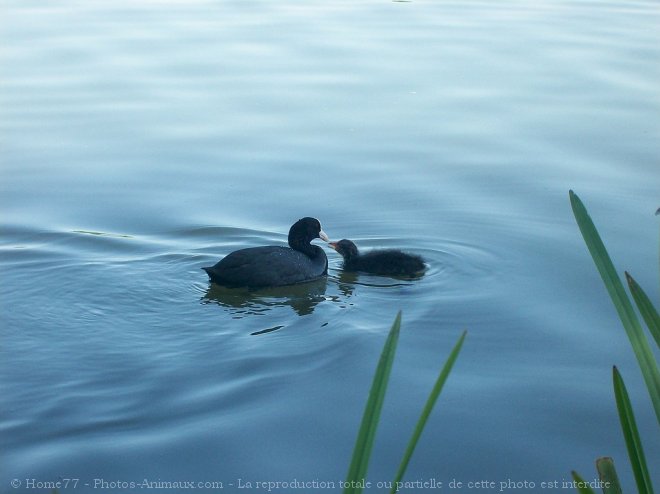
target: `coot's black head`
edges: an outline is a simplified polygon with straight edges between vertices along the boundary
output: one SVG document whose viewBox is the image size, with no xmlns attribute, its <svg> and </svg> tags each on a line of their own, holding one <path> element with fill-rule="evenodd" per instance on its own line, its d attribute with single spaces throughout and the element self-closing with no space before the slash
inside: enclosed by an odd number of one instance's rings
<svg viewBox="0 0 660 494">
<path fill-rule="evenodd" d="M 358 256 L 359 252 L 357 247 L 351 240 L 343 239 L 337 242 L 330 242 L 329 245 L 335 250 L 347 261 Z"/>
<path fill-rule="evenodd" d="M 288 236 L 288 244 L 294 249 L 304 251 L 306 246 L 308 246 L 312 240 L 319 238 L 327 242 L 330 240 L 322 229 L 319 220 L 310 217 L 306 217 L 299 220 L 291 226 Z"/>
</svg>

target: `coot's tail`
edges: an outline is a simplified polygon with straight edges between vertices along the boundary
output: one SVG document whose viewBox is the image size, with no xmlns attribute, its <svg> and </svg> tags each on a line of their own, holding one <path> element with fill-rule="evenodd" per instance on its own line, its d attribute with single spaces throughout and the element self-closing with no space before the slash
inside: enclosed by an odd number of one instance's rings
<svg viewBox="0 0 660 494">
<path fill-rule="evenodd" d="M 213 279 L 214 275 L 213 271 L 213 267 L 204 267 L 200 268 L 202 269 L 206 272 L 210 279 Z"/>
</svg>

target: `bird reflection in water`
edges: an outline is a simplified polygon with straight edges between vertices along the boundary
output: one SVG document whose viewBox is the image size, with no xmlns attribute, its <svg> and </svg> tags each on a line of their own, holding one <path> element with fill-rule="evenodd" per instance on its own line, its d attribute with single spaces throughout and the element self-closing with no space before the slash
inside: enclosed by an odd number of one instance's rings
<svg viewBox="0 0 660 494">
<path fill-rule="evenodd" d="M 234 319 L 241 319 L 249 316 L 270 314 L 275 310 L 290 307 L 299 316 L 304 316 L 312 313 L 317 305 L 326 300 L 325 294 L 327 282 L 326 277 L 309 282 L 280 287 L 272 287 L 255 290 L 243 288 L 229 288 L 210 283 L 208 288 L 200 302 L 207 304 L 214 303 L 227 309 Z M 262 334 L 282 329 L 284 325 L 277 325 L 251 334 Z"/>
<path fill-rule="evenodd" d="M 339 270 L 338 275 L 330 278 L 336 281 L 338 289 L 343 296 L 347 298 L 353 296 L 354 292 L 358 286 L 372 287 L 377 288 L 388 288 L 402 286 L 411 286 L 413 282 L 422 278 L 423 274 L 412 276 L 381 276 L 351 271 Z"/>
</svg>

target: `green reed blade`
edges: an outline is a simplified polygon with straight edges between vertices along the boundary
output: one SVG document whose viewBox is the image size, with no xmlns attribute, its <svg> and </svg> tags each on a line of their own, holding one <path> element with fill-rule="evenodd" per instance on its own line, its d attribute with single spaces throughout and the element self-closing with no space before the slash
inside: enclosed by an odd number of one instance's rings
<svg viewBox="0 0 660 494">
<path fill-rule="evenodd" d="M 630 461 L 637 485 L 639 494 L 652 494 L 653 490 L 640 437 L 627 391 L 623 380 L 616 366 L 613 369 L 613 382 L 615 397 L 621 425 L 629 456 Z"/>
<path fill-rule="evenodd" d="M 381 354 L 374 378 L 371 386 L 367 403 L 363 415 L 347 477 L 344 494 L 359 494 L 363 488 L 369 461 L 384 399 L 396 349 L 401 325 L 401 311 L 399 311 L 392 326 Z"/>
<path fill-rule="evenodd" d="M 408 445 L 392 485 L 391 494 L 396 493 L 407 468 L 416 446 L 428 419 L 439 396 L 454 364 L 467 334 L 467 331 L 464 331 L 455 345 L 445 363 L 426 402 Z"/>
<path fill-rule="evenodd" d="M 604 457 L 596 459 L 596 468 L 599 473 L 599 477 L 603 484 L 603 494 L 622 494 L 622 490 L 620 484 L 614 465 L 612 458 L 608 457 Z"/>
<path fill-rule="evenodd" d="M 660 348 L 660 317 L 652 303 L 644 291 L 629 273 L 625 272 L 626 277 L 629 287 L 631 293 L 640 313 L 641 314 L 658 346 Z"/>
<path fill-rule="evenodd" d="M 571 471 L 573 479 L 577 484 L 575 489 L 581 494 L 596 494 L 595 492 L 588 484 L 576 471 Z"/>
<path fill-rule="evenodd" d="M 574 215 L 584 239 L 618 313 L 628 336 L 642 372 L 658 420 L 660 423 L 660 372 L 635 312 L 603 243 L 585 207 L 577 195 L 571 189 L 569 196 Z"/>
</svg>

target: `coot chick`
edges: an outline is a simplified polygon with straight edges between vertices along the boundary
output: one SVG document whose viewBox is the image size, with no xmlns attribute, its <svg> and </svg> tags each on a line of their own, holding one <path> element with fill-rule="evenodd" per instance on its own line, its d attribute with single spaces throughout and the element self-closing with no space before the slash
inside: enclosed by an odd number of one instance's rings
<svg viewBox="0 0 660 494">
<path fill-rule="evenodd" d="M 293 224 L 288 235 L 288 243 L 290 247 L 278 246 L 268 246 L 248 248 L 235 251 L 229 254 L 212 267 L 203 267 L 212 282 L 229 287 L 238 287 L 257 288 L 289 285 L 309 281 L 326 275 L 328 263 L 326 253 L 318 246 L 309 244 L 312 240 L 319 238 L 327 242 L 328 238 L 321 228 L 320 222 L 316 218 L 305 217 Z"/>
<path fill-rule="evenodd" d="M 419 256 L 405 253 L 399 250 L 390 249 L 384 250 L 373 250 L 364 254 L 360 254 L 357 247 L 351 240 L 344 239 L 337 242 L 331 242 L 328 244 L 342 256 L 344 260 L 343 267 L 345 271 L 359 271 L 379 275 L 412 277 L 421 274 L 426 268 L 423 259 Z"/>
</svg>

